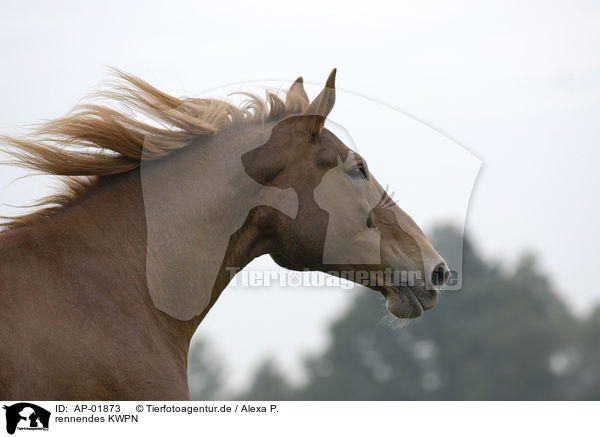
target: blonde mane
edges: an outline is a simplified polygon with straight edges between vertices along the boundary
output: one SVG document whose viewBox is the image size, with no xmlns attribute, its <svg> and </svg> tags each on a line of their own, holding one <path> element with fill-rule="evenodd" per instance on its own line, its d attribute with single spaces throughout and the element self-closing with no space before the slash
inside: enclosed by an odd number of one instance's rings
<svg viewBox="0 0 600 437">
<path fill-rule="evenodd" d="M 137 77 L 118 70 L 113 70 L 117 82 L 107 90 L 94 94 L 122 107 L 121 111 L 105 105 L 87 103 L 77 106 L 66 116 L 47 122 L 23 138 L 0 135 L 0 151 L 9 155 L 14 159 L 4 163 L 33 170 L 39 173 L 66 177 L 66 191 L 29 205 L 42 208 L 34 213 L 16 217 L 2 217 L 10 221 L 0 224 L 0 228 L 14 228 L 41 221 L 89 190 L 100 177 L 128 172 L 139 167 L 142 160 L 157 160 L 189 145 L 198 138 L 217 134 L 225 129 L 247 123 L 262 123 L 279 119 L 302 111 L 309 103 L 294 92 L 287 92 L 284 101 L 274 92 L 268 90 L 264 100 L 252 94 L 243 93 L 248 99 L 239 107 L 222 100 L 193 98 L 176 98 L 157 89 Z M 137 117 L 149 118 L 148 123 L 141 121 Z"/>
</svg>

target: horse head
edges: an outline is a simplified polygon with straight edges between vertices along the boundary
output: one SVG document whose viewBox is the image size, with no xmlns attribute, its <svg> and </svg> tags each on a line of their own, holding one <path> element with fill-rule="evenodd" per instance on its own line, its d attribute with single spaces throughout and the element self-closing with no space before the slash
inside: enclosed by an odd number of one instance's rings
<svg viewBox="0 0 600 437">
<path fill-rule="evenodd" d="M 349 279 L 382 293 L 392 314 L 402 318 L 414 318 L 436 305 L 439 289 L 448 281 L 449 271 L 443 258 L 438 254 L 421 229 L 391 198 L 370 172 L 365 158 L 349 148 L 325 127 L 325 121 L 335 103 L 335 70 L 332 71 L 322 92 L 310 103 L 300 77 L 288 91 L 288 100 L 293 99 L 304 107 L 301 113 L 284 118 L 273 127 L 268 141 L 263 145 L 242 155 L 242 162 L 249 176 L 262 185 L 295 190 L 298 200 L 297 216 L 293 218 L 274 209 L 264 214 L 264 221 L 270 225 L 265 233 L 273 242 L 270 255 L 280 266 L 295 270 L 318 270 Z"/>
</svg>

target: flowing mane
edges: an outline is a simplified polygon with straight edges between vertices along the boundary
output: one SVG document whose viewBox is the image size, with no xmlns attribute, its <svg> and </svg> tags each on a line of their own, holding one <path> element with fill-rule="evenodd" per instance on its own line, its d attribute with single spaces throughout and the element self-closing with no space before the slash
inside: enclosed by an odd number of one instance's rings
<svg viewBox="0 0 600 437">
<path fill-rule="evenodd" d="M 29 205 L 42 208 L 33 213 L 17 217 L 3 217 L 9 221 L 0 224 L 0 228 L 14 228 L 41 221 L 90 189 L 100 177 L 128 172 L 139 167 L 142 160 L 157 160 L 189 145 L 199 137 L 215 135 L 228 128 L 242 124 L 273 121 L 300 112 L 307 106 L 307 102 L 298 94 L 287 92 L 284 101 L 274 92 L 268 90 L 264 100 L 253 94 L 243 93 L 248 99 L 239 107 L 222 100 L 194 98 L 176 98 L 159 90 L 135 76 L 113 68 L 116 81 L 108 90 L 96 93 L 92 96 L 108 99 L 107 103 L 117 104 L 121 110 L 98 104 L 81 104 L 74 108 L 68 115 L 48 122 L 31 132 L 28 137 L 22 138 L 0 135 L 0 151 L 13 157 L 12 161 L 3 163 L 37 171 L 42 174 L 66 177 L 66 186 L 64 191 Z M 140 121 L 139 116 L 149 119 L 148 123 Z"/>
</svg>

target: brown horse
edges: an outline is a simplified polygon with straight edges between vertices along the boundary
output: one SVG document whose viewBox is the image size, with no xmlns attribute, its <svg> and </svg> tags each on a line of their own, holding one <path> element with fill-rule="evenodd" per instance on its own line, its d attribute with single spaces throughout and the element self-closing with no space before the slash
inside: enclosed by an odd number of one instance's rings
<svg viewBox="0 0 600 437">
<path fill-rule="evenodd" d="M 8 220 L 0 234 L 0 295 L 2 302 L 0 325 L 0 398 L 33 400 L 188 399 L 187 358 L 191 336 L 235 273 L 259 255 L 268 254 L 280 265 L 293 270 L 318 270 L 346 277 L 384 294 L 390 313 L 400 318 L 415 318 L 436 304 L 438 291 L 448 279 L 448 268 L 416 224 L 390 199 L 369 171 L 365 161 L 323 126 L 335 102 L 334 69 L 320 95 L 310 104 L 300 77 L 285 94 L 285 100 L 269 92 L 265 101 L 253 96 L 241 108 L 219 100 L 175 98 L 128 74 L 117 72 L 123 84 L 105 94 L 130 109 L 123 112 L 93 103 L 81 106 L 65 117 L 48 123 L 25 139 L 2 137 L 3 150 L 14 158 L 12 163 L 49 174 L 67 177 L 67 191 L 40 203 L 40 211 Z M 152 121 L 129 116 L 133 110 Z"/>
</svg>

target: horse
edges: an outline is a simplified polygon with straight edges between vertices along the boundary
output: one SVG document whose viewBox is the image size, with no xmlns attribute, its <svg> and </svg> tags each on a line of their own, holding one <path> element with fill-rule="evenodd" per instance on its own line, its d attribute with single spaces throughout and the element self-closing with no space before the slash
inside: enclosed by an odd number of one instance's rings
<svg viewBox="0 0 600 437">
<path fill-rule="evenodd" d="M 135 76 L 115 69 L 117 84 L 102 95 L 126 110 L 95 102 L 81 104 L 65 116 L 45 123 L 25 137 L 0 137 L 0 150 L 11 157 L 10 164 L 64 178 L 66 187 L 50 197 L 39 201 L 35 212 L 6 219 L 0 232 L 0 295 L 2 302 L 0 322 L 0 398 L 38 400 L 188 400 L 187 361 L 191 337 L 234 275 L 256 257 L 269 254 L 283 268 L 300 271 L 320 271 L 349 279 L 384 295 L 389 312 L 397 318 L 416 318 L 434 306 L 449 275 L 448 267 L 416 223 L 396 203 L 370 172 L 364 158 L 346 146 L 324 124 L 335 103 L 335 68 L 320 93 L 311 103 L 300 76 L 287 91 L 268 91 L 264 99 L 250 93 L 242 105 L 216 99 L 172 97 Z"/>
</svg>

